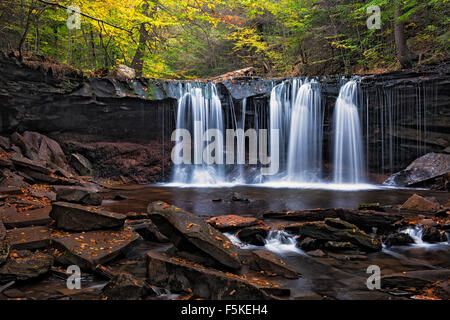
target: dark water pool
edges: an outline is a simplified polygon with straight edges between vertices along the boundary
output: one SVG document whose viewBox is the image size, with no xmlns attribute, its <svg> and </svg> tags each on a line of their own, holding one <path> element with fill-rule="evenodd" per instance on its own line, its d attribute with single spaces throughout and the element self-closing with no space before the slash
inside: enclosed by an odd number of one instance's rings
<svg viewBox="0 0 450 320">
<path fill-rule="evenodd" d="M 425 196 L 434 196 L 441 204 L 449 200 L 448 192 L 406 189 L 375 188 L 367 190 L 359 190 L 347 191 L 327 189 L 309 189 L 275 188 L 248 186 L 239 186 L 227 188 L 222 187 L 218 188 L 211 187 L 207 188 L 185 188 L 155 185 L 137 186 L 124 187 L 119 190 L 115 190 L 106 197 L 111 200 L 115 195 L 120 195 L 128 199 L 119 201 L 105 200 L 104 205 L 113 211 L 126 213 L 131 211 L 144 213 L 149 202 L 161 200 L 200 215 L 220 215 L 224 214 L 253 215 L 265 210 L 297 210 L 319 208 L 355 208 L 361 203 L 371 203 L 378 202 L 382 205 L 400 205 L 415 193 Z M 234 191 L 248 198 L 250 202 L 238 202 L 230 200 Z"/>
</svg>

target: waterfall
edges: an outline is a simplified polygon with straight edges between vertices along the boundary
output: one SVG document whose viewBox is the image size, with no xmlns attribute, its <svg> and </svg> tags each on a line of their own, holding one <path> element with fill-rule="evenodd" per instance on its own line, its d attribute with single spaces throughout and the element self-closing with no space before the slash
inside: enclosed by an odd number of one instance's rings
<svg viewBox="0 0 450 320">
<path fill-rule="evenodd" d="M 317 82 L 313 81 L 303 84 L 299 89 L 293 106 L 291 118 L 289 142 L 287 167 L 287 176 L 290 181 L 310 182 L 319 179 L 322 163 L 323 112 L 322 108 L 320 88 Z"/>
<path fill-rule="evenodd" d="M 270 100 L 270 129 L 278 129 L 280 133 L 280 141 L 270 141 L 271 146 L 279 143 L 279 150 L 281 167 L 281 173 L 274 179 L 296 183 L 317 181 L 320 177 L 322 154 L 323 118 L 324 116 L 321 100 L 320 84 L 314 80 L 302 79 L 294 79 L 291 81 L 286 81 L 272 89 Z"/>
<path fill-rule="evenodd" d="M 333 124 L 334 130 L 334 183 L 341 184 L 346 183 L 357 184 L 363 182 L 363 171 L 364 167 L 363 160 L 363 151 L 361 125 L 358 112 L 358 83 L 355 81 L 348 81 L 341 89 L 335 107 Z"/>
<path fill-rule="evenodd" d="M 218 94 L 216 85 L 212 83 L 202 84 L 190 83 L 179 84 L 177 117 L 176 120 L 176 129 L 185 129 L 193 133 L 194 144 L 201 146 L 202 151 L 210 143 L 202 141 L 208 129 L 216 129 L 223 134 L 224 130 L 224 121 L 222 107 Z M 213 184 L 225 182 L 225 171 L 224 165 L 217 164 L 209 165 L 204 163 L 201 153 L 196 155 L 194 150 L 194 158 L 197 164 L 189 165 L 182 164 L 174 166 L 173 182 L 187 184 Z M 224 151 L 224 144 L 223 137 L 216 137 L 216 157 L 223 157 Z"/>
</svg>

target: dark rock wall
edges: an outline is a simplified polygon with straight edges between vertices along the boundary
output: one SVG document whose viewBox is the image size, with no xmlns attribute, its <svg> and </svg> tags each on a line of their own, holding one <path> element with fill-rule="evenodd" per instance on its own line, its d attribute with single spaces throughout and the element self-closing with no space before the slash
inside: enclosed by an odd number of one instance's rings
<svg viewBox="0 0 450 320">
<path fill-rule="evenodd" d="M 170 179 L 170 153 L 172 144 L 170 137 L 175 125 L 176 111 L 180 82 L 146 79 L 131 80 L 109 79 L 88 79 L 76 74 L 68 74 L 61 81 L 50 72 L 28 67 L 13 59 L 0 55 L 0 132 L 5 135 L 17 131 L 37 131 L 50 136 L 61 143 L 66 150 L 81 153 L 94 163 L 97 175 L 114 178 L 121 176 L 141 182 L 154 182 Z M 360 108 L 368 170 L 372 173 L 386 175 L 402 169 L 418 157 L 429 152 L 438 152 L 446 148 L 450 142 L 449 122 L 450 116 L 450 63 L 437 66 L 380 75 L 362 76 L 361 84 Z M 217 83 L 229 127 L 232 112 L 241 120 L 242 99 L 247 98 L 246 126 L 253 127 L 256 121 L 259 128 L 267 128 L 271 88 L 285 79 L 272 79 L 242 78 Z M 341 85 L 347 78 L 335 76 L 316 78 L 321 82 L 325 109 L 324 138 L 324 156 L 325 166 L 330 169 L 333 131 L 332 125 L 334 106 Z"/>
</svg>

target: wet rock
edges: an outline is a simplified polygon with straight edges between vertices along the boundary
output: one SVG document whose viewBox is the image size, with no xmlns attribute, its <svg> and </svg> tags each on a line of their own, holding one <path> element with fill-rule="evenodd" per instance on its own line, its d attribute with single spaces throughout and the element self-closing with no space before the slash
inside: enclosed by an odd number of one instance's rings
<svg viewBox="0 0 450 320">
<path fill-rule="evenodd" d="M 349 242 L 355 245 L 361 249 L 368 252 L 377 251 L 381 251 L 381 242 L 377 239 L 371 237 L 366 234 L 355 226 L 354 228 L 350 229 L 339 229 L 335 228 L 323 223 L 307 223 L 299 227 L 299 234 L 308 237 L 319 240 L 328 241 Z"/>
<path fill-rule="evenodd" d="M 103 265 L 114 259 L 134 245 L 135 241 L 139 239 L 139 235 L 130 229 L 126 228 L 118 231 L 96 231 L 72 234 L 57 238 L 51 241 L 51 246 L 55 249 L 54 254 L 56 260 L 60 263 L 66 265 L 78 265 L 82 270 L 95 271 L 97 265 Z"/>
<path fill-rule="evenodd" d="M 113 228 L 123 227 L 126 217 L 125 215 L 109 212 L 98 207 L 82 206 L 82 205 L 64 202 L 57 202 L 52 204 L 52 210 L 49 216 L 55 220 L 57 228 L 72 231 L 86 231 Z"/>
<path fill-rule="evenodd" d="M 267 219 L 278 219 L 301 222 L 323 221 L 327 218 L 338 218 L 353 224 L 364 230 L 370 231 L 374 228 L 384 231 L 396 229 L 395 224 L 403 219 L 402 215 L 382 212 L 366 211 L 362 211 L 346 209 L 316 209 L 314 210 L 288 211 L 277 212 L 271 211 L 264 212 L 263 217 Z"/>
<path fill-rule="evenodd" d="M 410 235 L 402 233 L 396 233 L 388 236 L 384 242 L 387 247 L 398 246 L 408 246 L 406 245 L 414 244 L 414 240 Z"/>
<path fill-rule="evenodd" d="M 353 224 L 350 223 L 342 220 L 338 218 L 326 218 L 325 220 L 325 224 L 334 228 L 336 228 L 342 230 L 353 230 L 353 229 L 357 230 L 359 228 Z"/>
<path fill-rule="evenodd" d="M 9 254 L 9 251 L 10 247 L 8 243 L 5 240 L 7 233 L 6 229 L 4 226 L 2 221 L 0 219 L 0 265 L 2 265 L 6 260 Z"/>
<path fill-rule="evenodd" d="M 440 209 L 440 205 L 436 200 L 435 198 L 430 198 L 432 197 L 425 198 L 420 196 L 416 194 L 415 194 L 409 198 L 402 206 L 401 209 L 404 210 L 408 210 L 426 212 L 432 212 L 436 211 Z"/>
<path fill-rule="evenodd" d="M 77 203 L 85 205 L 99 206 L 102 202 L 102 196 L 97 190 L 85 187 L 75 186 L 54 186 L 53 188 L 56 194 L 57 201 Z"/>
<path fill-rule="evenodd" d="M 50 271 L 53 264 L 53 258 L 49 255 L 39 252 L 32 253 L 32 252 L 24 250 L 12 251 L 9 256 L 5 264 L 0 267 L 0 282 L 19 281 L 30 280 L 28 279 L 36 278 Z"/>
<path fill-rule="evenodd" d="M 297 245 L 296 246 L 304 251 L 308 252 L 309 251 L 313 251 L 322 248 L 323 244 L 323 241 L 318 240 L 310 238 L 311 237 L 299 237 L 297 241 Z"/>
<path fill-rule="evenodd" d="M 139 283 L 132 275 L 125 273 L 119 273 L 113 277 L 109 283 L 103 288 L 102 293 L 104 296 L 110 300 L 138 300 L 142 298 L 144 294 L 144 288 L 143 284 Z"/>
<path fill-rule="evenodd" d="M 174 292 L 187 291 L 191 290 L 194 296 L 202 299 L 225 300 L 266 300 L 271 298 L 265 290 L 271 290 L 270 286 L 255 280 L 251 282 L 248 280 L 233 274 L 220 271 L 214 269 L 206 268 L 200 265 L 191 263 L 182 259 L 174 257 L 170 257 L 156 252 L 150 252 L 147 256 L 148 267 L 147 270 L 148 281 L 152 284 L 161 287 L 167 287 Z"/>
<path fill-rule="evenodd" d="M 239 193 L 235 192 L 233 192 L 231 197 L 232 201 L 239 202 L 247 202 L 250 200 L 248 199 L 243 195 Z"/>
<path fill-rule="evenodd" d="M 229 268 L 238 269 L 241 267 L 237 249 L 225 236 L 203 220 L 203 219 L 191 213 L 182 210 L 174 206 L 161 202 L 155 202 L 148 205 L 148 210 L 149 216 L 152 221 L 158 228 L 179 250 L 197 253 L 202 253 L 208 255 L 222 265 Z"/>
<path fill-rule="evenodd" d="M 53 191 L 41 190 L 28 190 L 32 193 L 31 194 L 33 197 L 42 199 L 46 198 L 51 201 L 56 201 L 56 193 L 52 192 Z"/>
<path fill-rule="evenodd" d="M 423 228 L 422 236 L 422 240 L 426 242 L 434 243 L 437 242 L 444 242 L 448 240 L 448 238 L 445 232 L 446 231 L 440 231 L 435 227 L 427 225 L 426 224 Z"/>
<path fill-rule="evenodd" d="M 33 226 L 48 225 L 51 221 L 49 214 L 51 210 L 51 207 L 46 207 L 33 210 L 18 212 L 15 207 L 0 207 L 0 213 L 2 220 L 4 224 L 7 228 L 21 228 L 26 227 Z"/>
<path fill-rule="evenodd" d="M 323 250 L 319 249 L 316 250 L 308 252 L 308 254 L 309 256 L 321 258 L 322 257 L 326 257 L 327 255 Z"/>
<path fill-rule="evenodd" d="M 385 211 L 383 207 L 380 206 L 380 203 L 363 203 L 358 206 L 358 210 L 368 210 L 379 211 L 384 212 Z"/>
<path fill-rule="evenodd" d="M 153 223 L 148 219 L 144 219 L 142 220 L 138 220 L 130 222 L 127 222 L 127 226 L 129 226 L 141 236 L 144 240 L 161 243 L 165 243 L 169 242 L 169 239 L 163 235 Z"/>
<path fill-rule="evenodd" d="M 0 167 L 11 168 L 13 167 L 13 162 L 8 159 L 0 156 Z"/>
<path fill-rule="evenodd" d="M 82 155 L 78 153 L 72 153 L 70 159 L 70 165 L 82 176 L 88 176 L 92 175 L 93 171 L 93 167 L 90 161 Z"/>
<path fill-rule="evenodd" d="M 425 182 L 446 174 L 450 172 L 450 154 L 440 153 L 429 153 L 411 163 L 406 169 L 395 174 L 388 178 L 384 184 L 401 186 L 405 187 L 410 186 L 419 186 Z"/>
<path fill-rule="evenodd" d="M 263 271 L 266 273 L 273 275 L 278 275 L 288 279 L 296 279 L 300 278 L 300 273 L 286 264 L 286 262 L 279 258 L 271 252 L 264 250 L 252 250 L 252 256 L 248 262 L 250 268 L 256 271 Z"/>
<path fill-rule="evenodd" d="M 351 244 L 353 243 L 347 242 L 346 242 L 326 241 L 323 247 L 326 251 L 337 252 L 358 252 L 359 250 L 358 246 Z"/>
<path fill-rule="evenodd" d="M 223 232 L 244 228 L 256 225 L 258 224 L 258 219 L 250 217 L 245 217 L 234 215 L 221 215 L 223 216 L 214 217 L 206 221 L 208 223 L 215 228 Z"/>
<path fill-rule="evenodd" d="M 268 235 L 268 231 L 266 228 L 260 227 L 251 227 L 249 228 L 245 228 L 237 232 L 236 236 L 242 241 L 249 244 L 259 246 L 264 246 L 265 244 L 265 239 L 266 239 Z"/>
<path fill-rule="evenodd" d="M 430 281 L 424 279 L 413 277 L 401 275 L 394 275 L 382 277 L 381 282 L 381 289 L 398 289 L 408 291 L 412 291 L 416 292 L 417 290 L 422 288 L 431 283 Z"/>
</svg>

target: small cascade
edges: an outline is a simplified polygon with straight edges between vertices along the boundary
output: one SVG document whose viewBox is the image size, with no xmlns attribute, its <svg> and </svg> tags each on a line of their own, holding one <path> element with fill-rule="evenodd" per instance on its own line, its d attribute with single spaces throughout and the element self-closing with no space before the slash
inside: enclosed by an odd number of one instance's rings
<svg viewBox="0 0 450 320">
<path fill-rule="evenodd" d="M 319 179 L 322 163 L 323 112 L 322 108 L 320 88 L 317 82 L 314 81 L 303 84 L 299 89 L 293 105 L 290 127 L 289 145 L 287 158 L 287 177 L 289 181 L 298 182 L 311 182 Z"/>
<path fill-rule="evenodd" d="M 177 115 L 176 122 L 176 129 L 185 129 L 192 133 L 194 145 L 201 146 L 200 152 L 207 148 L 209 143 L 203 140 L 211 141 L 214 139 L 216 146 L 216 159 L 224 156 L 224 141 L 223 134 L 224 130 L 224 123 L 223 112 L 216 85 L 212 83 L 203 84 L 189 83 L 179 84 L 179 94 Z M 225 169 L 223 164 L 217 164 L 209 165 L 203 162 L 202 154 L 194 151 L 192 155 L 194 165 L 189 165 L 183 164 L 174 166 L 173 181 L 176 183 L 200 185 L 221 183 L 225 182 Z M 206 132 L 210 129 L 217 129 L 223 136 L 206 137 L 205 136 Z"/>
<path fill-rule="evenodd" d="M 341 89 L 335 107 L 333 124 L 334 132 L 334 183 L 339 184 L 357 184 L 363 182 L 363 169 L 364 171 L 363 153 L 362 134 L 358 106 L 358 83 L 355 81 L 348 81 Z"/>
</svg>

